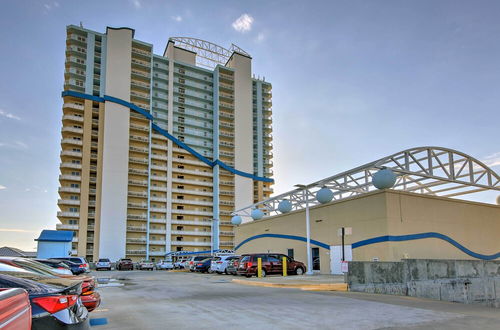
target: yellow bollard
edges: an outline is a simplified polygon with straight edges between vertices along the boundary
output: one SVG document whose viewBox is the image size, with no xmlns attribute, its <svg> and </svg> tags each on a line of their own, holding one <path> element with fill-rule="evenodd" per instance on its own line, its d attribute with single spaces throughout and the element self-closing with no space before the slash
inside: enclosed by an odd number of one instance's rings
<svg viewBox="0 0 500 330">
<path fill-rule="evenodd" d="M 262 258 L 258 258 L 257 261 L 257 275 L 260 279 L 262 276 Z"/>
<path fill-rule="evenodd" d="M 285 257 L 283 257 L 283 263 L 282 261 L 283 269 L 283 276 L 287 276 L 287 258 Z"/>
</svg>

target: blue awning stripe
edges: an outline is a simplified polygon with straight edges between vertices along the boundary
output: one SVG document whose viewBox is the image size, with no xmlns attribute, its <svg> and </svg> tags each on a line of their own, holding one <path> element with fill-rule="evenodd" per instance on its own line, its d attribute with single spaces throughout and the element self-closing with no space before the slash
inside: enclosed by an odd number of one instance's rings
<svg viewBox="0 0 500 330">
<path fill-rule="evenodd" d="M 224 169 L 234 174 L 244 177 L 250 178 L 257 181 L 270 182 L 274 182 L 274 180 L 270 178 L 256 176 L 256 175 L 238 170 L 224 163 L 218 159 L 214 161 L 212 161 L 203 156 L 187 145 L 183 142 L 179 140 L 157 125 L 153 123 L 152 128 L 159 133 L 175 143 L 175 144 L 184 149 L 203 162 L 211 167 L 218 165 Z M 129 108 L 144 116 L 151 121 L 153 120 L 153 116 L 143 109 L 131 103 L 121 99 L 107 95 L 103 97 L 96 96 L 73 91 L 62 91 L 62 97 L 69 96 L 91 100 L 97 102 L 103 102 L 107 101 L 119 104 Z"/>
<path fill-rule="evenodd" d="M 494 260 L 500 258 L 500 252 L 495 254 L 489 255 L 479 254 L 468 249 L 448 236 L 434 232 L 427 232 L 427 233 L 393 236 L 389 235 L 376 237 L 352 243 L 352 249 L 378 243 L 391 241 L 392 242 L 397 242 L 421 239 L 434 238 L 443 240 L 449 243 L 465 253 L 475 258 L 483 260 Z M 263 234 L 250 237 L 238 244 L 235 248 L 235 251 L 245 244 L 253 240 L 263 238 L 275 238 L 296 240 L 306 242 L 306 238 L 301 236 L 286 235 L 278 234 Z M 331 248 L 328 244 L 311 239 L 311 244 L 313 244 L 328 250 Z"/>
</svg>

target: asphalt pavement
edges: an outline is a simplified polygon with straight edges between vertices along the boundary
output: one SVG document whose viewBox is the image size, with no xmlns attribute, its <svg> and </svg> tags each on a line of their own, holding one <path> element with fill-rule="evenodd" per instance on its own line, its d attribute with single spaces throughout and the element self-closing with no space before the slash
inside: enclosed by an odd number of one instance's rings
<svg viewBox="0 0 500 330">
<path fill-rule="evenodd" d="M 272 328 L 277 329 L 302 329 L 312 327 L 319 329 L 481 329 L 500 329 L 500 310 L 488 307 L 459 304 L 415 298 L 344 292 L 311 292 L 288 288 L 271 288 L 240 285 L 231 282 L 233 276 L 225 275 L 162 271 L 101 271 L 92 273 L 97 277 L 100 284 L 98 289 L 103 299 L 101 306 L 90 315 L 95 329 L 213 329 L 217 328 L 260 329 Z"/>
</svg>

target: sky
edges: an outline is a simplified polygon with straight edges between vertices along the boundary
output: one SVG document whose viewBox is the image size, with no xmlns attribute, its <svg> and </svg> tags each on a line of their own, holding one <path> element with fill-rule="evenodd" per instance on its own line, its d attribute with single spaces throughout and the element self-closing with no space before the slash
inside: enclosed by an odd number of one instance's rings
<svg viewBox="0 0 500 330">
<path fill-rule="evenodd" d="M 159 1 L 137 0 L 105 1 L 44 1 L 2 0 L 0 20 L 0 244 L 30 250 L 36 247 L 34 240 L 42 229 L 55 229 L 57 211 L 61 115 L 66 26 L 83 24 L 88 29 L 104 32 L 107 26 L 118 27 L 127 26 L 136 30 L 135 38 L 154 44 L 154 53 L 161 54 L 169 37 L 186 36 L 204 39 L 226 47 L 234 43 L 252 55 L 253 72 L 273 84 L 273 128 L 275 193 L 282 193 L 292 189 L 295 183 L 307 184 L 411 147 L 430 145 L 456 149 L 484 161 L 499 174 L 500 170 L 500 1 L 389 0 L 381 1 Z M 498 194 L 488 193 L 476 198 L 493 204 Z"/>
</svg>

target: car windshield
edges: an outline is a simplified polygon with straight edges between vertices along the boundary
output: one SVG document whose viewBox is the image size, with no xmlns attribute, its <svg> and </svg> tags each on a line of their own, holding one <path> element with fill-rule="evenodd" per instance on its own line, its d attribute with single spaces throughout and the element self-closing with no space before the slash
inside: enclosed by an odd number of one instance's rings
<svg viewBox="0 0 500 330">
<path fill-rule="evenodd" d="M 56 276 L 60 275 L 58 273 L 53 271 L 52 268 L 41 263 L 37 262 L 20 259 L 14 259 L 13 262 L 23 268 L 40 274 L 51 276 Z"/>
<path fill-rule="evenodd" d="M 245 262 L 250 260 L 250 256 L 245 256 L 239 261 L 241 262 Z"/>
<path fill-rule="evenodd" d="M 16 272 L 33 273 L 29 271 L 22 268 L 17 267 L 2 263 L 0 263 L 0 272 Z"/>
<path fill-rule="evenodd" d="M 99 262 L 110 262 L 109 259 L 99 259 Z"/>
</svg>

